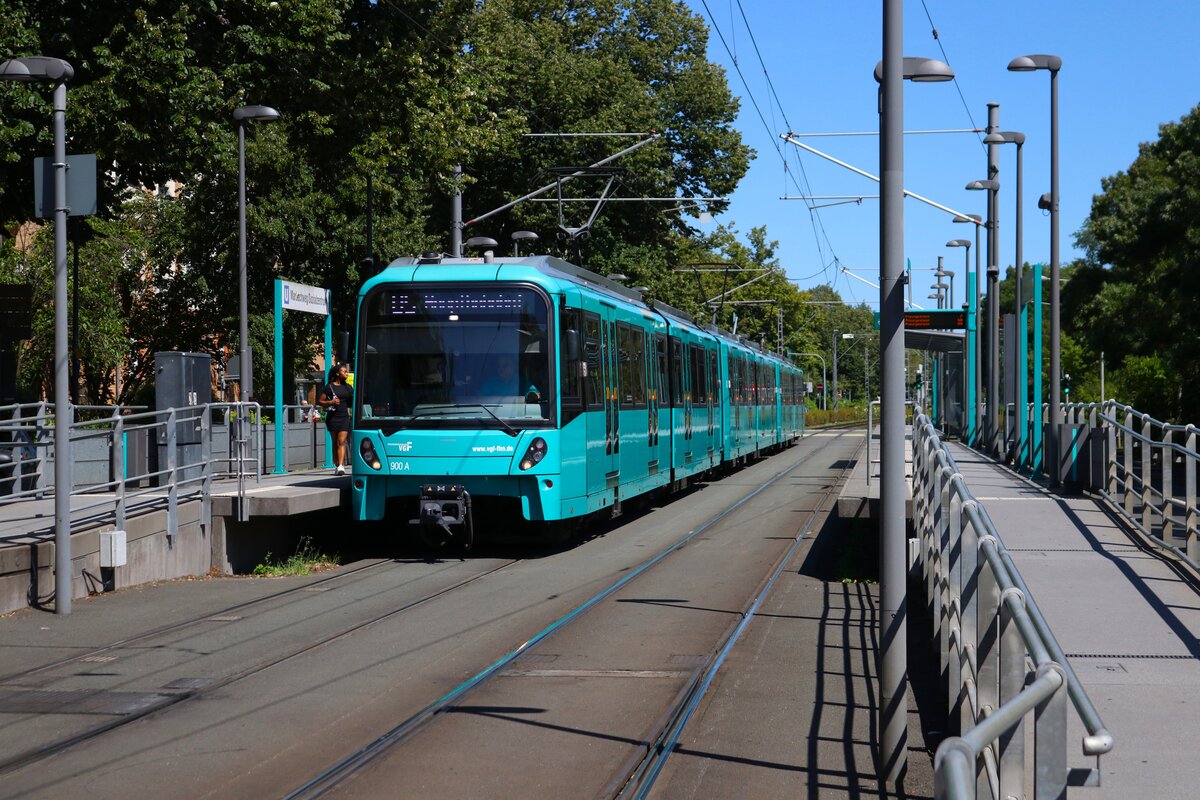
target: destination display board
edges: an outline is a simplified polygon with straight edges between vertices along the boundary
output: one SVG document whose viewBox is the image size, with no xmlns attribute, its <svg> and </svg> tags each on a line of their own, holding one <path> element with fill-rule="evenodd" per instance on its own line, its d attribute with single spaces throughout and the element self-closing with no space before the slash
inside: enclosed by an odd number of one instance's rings
<svg viewBox="0 0 1200 800">
<path fill-rule="evenodd" d="M 967 325 L 967 312 L 960 310 L 947 309 L 943 310 L 905 311 L 905 323 L 906 329 L 920 330 L 937 329 L 965 329 Z"/>
</svg>

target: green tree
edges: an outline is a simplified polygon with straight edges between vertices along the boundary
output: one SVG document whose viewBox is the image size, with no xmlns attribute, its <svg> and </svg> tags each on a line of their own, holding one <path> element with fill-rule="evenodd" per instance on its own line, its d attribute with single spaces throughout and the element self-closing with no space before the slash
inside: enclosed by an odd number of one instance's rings
<svg viewBox="0 0 1200 800">
<path fill-rule="evenodd" d="M 349 326 L 366 250 L 366 177 L 374 181 L 374 252 L 384 259 L 447 248 L 454 165 L 462 165 L 469 218 L 545 183 L 544 169 L 593 162 L 629 140 L 522 138 L 529 132 L 657 131 L 661 138 L 623 159 L 618 194 L 643 196 L 722 195 L 732 192 L 751 155 L 732 126 L 737 107 L 720 69 L 706 61 L 704 22 L 678 0 L 606 0 L 599 2 L 372 0 L 308 0 L 302 4 L 244 0 L 187 4 L 142 0 L 123 3 L 11 0 L 0 8 L 0 57 L 37 53 L 69 59 L 77 72 L 69 90 L 68 149 L 99 156 L 101 213 L 91 233 L 97 254 L 119 250 L 119 244 L 98 242 L 131 225 L 125 205 L 130 192 L 181 182 L 179 195 L 154 201 L 140 262 L 155 290 L 159 314 L 139 318 L 136 303 L 126 309 L 132 348 L 128 391 L 154 374 L 147 354 L 172 348 L 227 353 L 238 345 L 237 132 L 230 115 L 237 106 L 260 102 L 279 108 L 279 121 L 246 125 L 248 266 L 251 324 L 259 399 L 270 400 L 273 280 L 281 277 L 332 288 L 336 327 Z M 676 286 L 670 267 L 697 237 L 686 216 L 649 204 L 613 203 L 600 216 L 583 253 L 592 267 L 629 274 L 665 298 Z M 30 159 L 49 151 L 49 88 L 3 83 L 0 97 L 0 220 L 10 235 L 29 217 Z M 525 203 L 476 231 L 504 240 L 513 229 L 532 229 L 544 234 L 544 249 L 566 256 L 572 250 L 552 237 L 560 222 L 552 204 Z M 303 314 L 285 320 L 285 337 L 308 359 L 302 344 L 315 338 L 315 322 Z M 164 325 L 164 307 L 185 317 L 178 325 Z M 594 194 L 600 187 L 582 180 L 570 190 Z M 572 206 L 562 222 L 576 225 L 582 206 Z"/>
<path fill-rule="evenodd" d="M 1142 410 L 1155 416 L 1190 421 L 1200 419 L 1200 396 L 1192 389 L 1200 378 L 1200 321 L 1193 311 L 1200 294 L 1200 105 L 1175 122 L 1161 125 L 1158 140 L 1140 145 L 1138 156 L 1127 170 L 1102 180 L 1102 193 L 1095 196 L 1090 214 L 1076 238 L 1088 258 L 1062 290 L 1064 326 L 1084 339 L 1092 352 L 1104 351 L 1114 373 L 1112 385 L 1141 398 Z"/>
</svg>

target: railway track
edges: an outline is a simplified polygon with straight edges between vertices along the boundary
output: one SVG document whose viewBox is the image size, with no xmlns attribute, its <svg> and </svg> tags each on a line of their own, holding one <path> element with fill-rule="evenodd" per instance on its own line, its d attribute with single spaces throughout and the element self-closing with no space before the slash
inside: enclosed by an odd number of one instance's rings
<svg viewBox="0 0 1200 800">
<path fill-rule="evenodd" d="M 420 596 L 386 612 L 380 613 L 230 673 L 187 690 L 161 695 L 158 701 L 88 728 L 0 760 L 0 775 L 16 770 L 181 703 L 219 691 L 234 683 L 288 662 L 304 654 L 412 610 L 446 594 L 493 575 L 518 563 L 520 559 L 512 559 Z M 8 686 L 73 665 L 108 656 L 124 648 L 151 646 L 155 640 L 213 620 L 220 621 L 237 617 L 236 612 L 252 611 L 258 606 L 316 588 L 370 571 L 393 562 L 389 559 L 369 563 L 326 578 L 231 606 L 216 614 L 207 614 L 169 625 L 99 648 L 32 669 L 0 678 L 0 693 Z"/>
<path fill-rule="evenodd" d="M 414 738 L 438 720 L 445 719 L 471 695 L 492 684 L 497 677 L 507 672 L 519 660 L 531 657 L 539 647 L 572 626 L 607 599 L 637 581 L 794 472 L 799 467 L 813 461 L 843 438 L 844 430 L 805 450 L 801 457 L 640 564 L 636 565 L 464 682 L 446 692 L 363 747 L 346 756 L 285 796 L 289 800 L 320 797 L 338 792 L 402 744 Z M 766 577 L 762 579 L 738 613 L 739 620 L 707 655 L 703 664 L 689 669 L 687 683 L 661 715 L 654 731 L 644 740 L 641 755 L 625 763 L 609 781 L 602 796 L 628 798 L 645 796 L 671 753 L 677 739 L 701 700 L 730 650 L 734 646 L 800 543 L 809 535 L 815 522 L 828 510 L 829 501 L 850 468 L 843 466 L 834 479 L 822 487 L 818 502 L 791 538 L 792 542 L 775 559 Z M 534 670 L 522 674 L 546 674 Z"/>
<path fill-rule="evenodd" d="M 560 641 L 605 602 L 643 602 L 612 597 L 630 586 L 642 586 L 659 564 L 712 545 L 711 537 L 731 515 L 740 514 L 734 525 L 759 512 L 745 507 L 805 463 L 815 465 L 842 436 L 832 430 L 776 457 L 785 467 L 772 473 L 773 460 L 763 461 L 649 512 L 626 516 L 624 523 L 603 525 L 579 547 L 525 561 L 509 560 L 462 574 L 484 559 L 460 561 L 438 572 L 404 573 L 406 590 L 397 595 L 388 560 L 378 560 L 298 586 L 187 619 L 0 679 L 0 694 L 21 680 L 28 688 L 111 684 L 111 679 L 62 676 L 133 674 L 141 663 L 142 679 L 136 689 L 206 665 L 212 680 L 168 694 L 133 713 L 44 741 L 11 737 L 0 770 L 14 798 L 94 787 L 93 797 L 120 796 L 156 785 L 145 759 L 207 759 L 211 777 L 194 787 L 202 796 L 275 795 L 345 742 L 361 741 L 362 731 L 388 731 L 387 709 L 399 710 L 414 732 L 434 719 L 465 718 L 462 700 L 496 685 L 493 677 L 521 675 L 531 684 L 555 669 L 540 669 L 547 641 Z M 145 660 L 106 673 L 91 662 L 117 656 L 118 662 L 183 651 L 207 655 L 257 640 L 261 646 L 238 651 L 237 663 L 197 661 L 145 674 Z M 611 779 L 614 787 L 623 791 L 634 771 L 650 774 L 650 759 L 669 756 L 670 720 L 680 718 L 674 705 L 654 731 L 635 737 L 644 749 Z M 279 725 L 278 696 L 311 707 L 311 730 L 297 730 L 253 756 L 254 725 Z M 350 777 L 380 760 L 399 742 L 424 738 L 410 734 L 377 737 L 378 754 L 361 759 L 345 773 Z M 761 571 L 750 603 L 727 606 L 741 621 L 753 615 L 753 598 L 768 594 Z M 671 673 L 688 674 L 689 686 L 707 687 L 703 665 L 691 663 Z M 290 638 L 260 639 L 282 615 L 293 628 Z M 417 722 L 432 690 L 451 702 Z M 301 598 L 327 598 L 321 615 L 306 616 Z M 521 641 L 503 664 L 489 664 L 487 655 Z M 107 782 L 84 779 L 106 765 L 124 763 L 126 772 L 106 767 Z M 361 689 L 373 685 L 389 693 L 374 700 Z M 652 542 L 656 556 L 641 558 L 638 548 Z M 332 722 L 337 734 L 316 735 L 326 722 Z M 426 588 L 418 582 L 440 576 L 441 585 Z M 328 590 L 347 588 L 341 605 Z M 455 686 L 447 676 L 475 676 Z M 336 776 L 320 794 L 345 783 Z M 720 651 L 715 647 L 703 662 L 710 666 Z M 12 743 L 38 743 L 16 753 Z M 59 718 L 72 724 L 92 717 Z M 683 535 L 668 536 L 674 522 Z M 797 477 L 796 485 L 818 482 Z"/>
</svg>

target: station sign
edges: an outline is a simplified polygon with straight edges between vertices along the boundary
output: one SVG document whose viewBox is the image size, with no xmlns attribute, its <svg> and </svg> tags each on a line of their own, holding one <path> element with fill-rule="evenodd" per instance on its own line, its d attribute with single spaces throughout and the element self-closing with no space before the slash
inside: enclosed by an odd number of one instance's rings
<svg viewBox="0 0 1200 800">
<path fill-rule="evenodd" d="M 281 305 L 284 310 L 300 311 L 324 315 L 329 314 L 329 308 L 326 289 L 318 287 L 309 286 L 289 281 L 281 280 L 282 290 Z"/>
</svg>

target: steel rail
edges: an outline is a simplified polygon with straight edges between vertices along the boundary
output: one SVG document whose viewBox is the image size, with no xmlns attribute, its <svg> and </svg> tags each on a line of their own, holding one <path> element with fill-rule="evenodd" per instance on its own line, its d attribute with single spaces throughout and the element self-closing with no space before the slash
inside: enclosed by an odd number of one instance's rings
<svg viewBox="0 0 1200 800">
<path fill-rule="evenodd" d="M 642 760 L 629 775 L 624 789 L 616 796 L 620 798 L 632 797 L 643 800 L 648 796 L 667 761 L 676 748 L 680 737 L 707 692 L 729 653 L 740 639 L 801 543 L 806 539 L 819 515 L 830 510 L 822 507 L 833 495 L 852 468 L 844 467 L 831 485 L 824 493 L 787 550 L 778 560 L 769 576 L 760 587 L 749 606 L 742 614 L 742 619 L 710 659 L 704 670 L 697 674 L 687 692 L 670 715 L 670 720 L 649 748 Z"/>
<path fill-rule="evenodd" d="M 359 631 L 389 619 L 518 563 L 519 559 L 515 559 L 436 591 L 396 608 L 291 650 L 280 656 L 270 658 L 221 678 L 199 688 L 164 697 L 163 702 L 145 707 L 129 714 L 0 761 L 0 775 L 24 767 L 135 721 L 179 704 L 184 701 L 210 693 L 274 667 Z"/>
<path fill-rule="evenodd" d="M 334 764 L 283 797 L 287 800 L 320 797 L 352 776 L 453 706 L 466 695 L 483 685 L 520 657 L 573 622 L 602 601 L 647 571 L 746 504 L 831 444 L 832 440 L 809 452 L 797 461 L 769 478 L 758 487 L 718 513 L 710 517 L 676 541 L 630 570 L 620 578 L 561 616 L 470 678 L 456 686 L 372 741 Z"/>
</svg>

